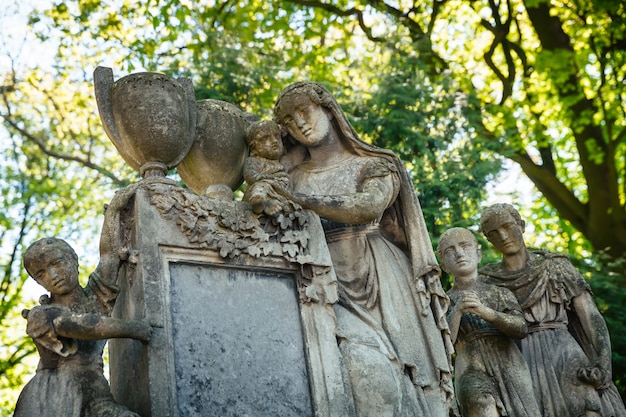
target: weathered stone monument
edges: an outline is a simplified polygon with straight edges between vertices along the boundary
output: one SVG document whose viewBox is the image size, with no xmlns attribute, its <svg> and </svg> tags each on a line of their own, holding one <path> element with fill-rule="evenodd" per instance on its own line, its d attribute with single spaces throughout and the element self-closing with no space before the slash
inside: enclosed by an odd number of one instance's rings
<svg viewBox="0 0 626 417">
<path fill-rule="evenodd" d="M 394 154 L 361 141 L 331 93 L 318 83 L 302 82 L 290 85 L 277 96 L 273 120 L 254 122 L 236 106 L 219 100 L 195 101 L 191 81 L 153 73 L 135 73 L 114 81 L 112 69 L 99 67 L 94 74 L 96 98 L 104 129 L 124 160 L 142 175 L 139 181 L 117 192 L 105 211 L 99 263 L 86 288 L 78 286 L 76 255 L 56 238 L 36 243 L 25 263 L 29 273 L 51 293 L 26 314 L 29 334 L 35 340 L 42 359 L 36 377 L 24 388 L 15 416 L 59 417 L 134 416 L 150 417 L 261 416 L 327 417 L 410 416 L 447 417 L 455 411 L 452 362 L 453 342 L 458 346 L 457 392 L 462 416 L 537 416 L 545 403 L 535 377 L 542 379 L 541 368 L 523 348 L 521 353 L 510 337 L 522 338 L 522 347 L 535 343 L 551 331 L 576 344 L 562 316 L 573 302 L 588 343 L 578 346 L 575 385 L 594 399 L 575 409 L 590 415 L 622 416 L 623 405 L 610 379 L 610 346 L 594 305 L 589 304 L 588 289 L 574 276 L 574 297 L 547 309 L 528 302 L 517 288 L 499 288 L 519 279 L 543 302 L 556 294 L 536 292 L 523 267 L 510 276 L 502 265 L 483 269 L 484 280 L 478 281 L 479 250 L 476 241 L 459 232 L 442 239 L 442 264 L 457 277 L 459 286 L 450 291 L 453 307 L 440 282 L 440 271 L 413 186 L 401 161 Z M 499 236 L 517 230 L 516 248 L 528 258 L 518 225 L 499 215 L 481 223 L 489 240 L 504 253 L 504 265 L 515 256 Z M 102 374 L 102 347 L 110 339 L 110 388 Z M 243 201 L 233 200 L 233 192 L 246 178 L 247 188 Z M 534 323 L 528 315 L 556 314 L 556 320 Z M 563 274 L 545 278 L 562 294 Z M 169 170 L 176 168 L 184 185 L 166 176 Z"/>
<path fill-rule="evenodd" d="M 189 97 L 189 84 L 154 74 L 134 74 L 113 82 L 112 71 L 100 67 L 95 74 L 97 102 L 106 132 L 124 157 L 144 178 L 134 186 L 134 197 L 121 217 L 119 239 L 126 255 L 114 317 L 147 321 L 154 329 L 148 346 L 121 339 L 110 342 L 111 387 L 116 399 L 143 416 L 194 416 L 291 415 L 295 416 L 406 415 L 413 413 L 446 416 L 452 399 L 450 354 L 445 317 L 447 299 L 440 286 L 437 266 L 419 207 L 401 164 L 392 154 L 360 142 L 333 97 L 318 84 L 297 84 L 284 92 L 276 108 L 276 120 L 284 125 L 293 139 L 283 163 L 276 161 L 282 154 L 282 138 L 269 122 L 248 133 L 254 157 L 247 166 L 251 190 L 243 201 L 232 200 L 232 190 L 240 185 L 246 150 L 247 121 L 243 114 L 231 104 L 215 101 L 195 103 Z M 301 186 L 285 169 L 298 169 L 304 155 L 322 150 L 321 141 L 331 146 L 303 164 L 335 162 L 308 177 L 306 183 L 318 185 L 314 190 Z M 166 171 L 176 166 L 188 189 L 165 177 Z M 377 257 L 364 244 L 373 241 Z"/>
<path fill-rule="evenodd" d="M 361 142 L 331 94 L 317 83 L 296 83 L 283 91 L 275 108 L 276 121 L 285 128 L 286 138 L 269 122 L 258 123 L 248 132 L 248 120 L 236 106 L 215 100 L 194 103 L 189 82 L 151 73 L 133 74 L 114 82 L 111 69 L 99 68 L 95 71 L 96 97 L 105 130 L 125 160 L 141 173 L 142 179 L 121 193 L 133 195 L 119 217 L 118 241 L 120 248 L 119 295 L 112 315 L 118 319 L 147 321 L 153 329 L 149 345 L 122 338 L 110 342 L 111 389 L 116 400 L 143 416 L 346 416 L 415 415 L 448 416 L 452 398 L 450 357 L 452 352 L 445 316 L 447 301 L 439 280 L 439 272 L 417 200 L 402 164 L 393 154 Z M 254 155 L 246 166 L 250 190 L 242 201 L 233 201 L 232 190 L 240 185 L 247 155 L 246 134 Z M 189 189 L 165 177 L 167 171 L 175 166 Z M 288 145 L 283 156 L 282 140 Z"/>
<path fill-rule="evenodd" d="M 338 299 L 336 281 L 318 218 L 311 212 L 289 212 L 260 217 L 254 214 L 247 202 L 233 201 L 232 190 L 242 182 L 242 165 L 247 153 L 245 138 L 247 123 L 242 112 L 228 103 L 211 100 L 196 104 L 185 96 L 184 83 L 176 90 L 176 81 L 154 74 L 134 74 L 113 82 L 111 70 L 100 68 L 95 72 L 96 94 L 105 130 L 127 161 L 142 173 L 133 199 L 121 220 L 123 232 L 119 236 L 128 254 L 123 279 L 119 280 L 120 296 L 113 312 L 114 317 L 144 319 L 154 328 L 150 344 L 141 346 L 129 340 L 110 341 L 111 386 L 115 398 L 143 416 L 348 415 L 349 397 L 344 386 L 334 328 L 332 304 Z M 165 177 L 166 170 L 178 165 L 180 174 L 191 190 Z M 120 111 L 117 101 L 125 104 Z"/>
</svg>

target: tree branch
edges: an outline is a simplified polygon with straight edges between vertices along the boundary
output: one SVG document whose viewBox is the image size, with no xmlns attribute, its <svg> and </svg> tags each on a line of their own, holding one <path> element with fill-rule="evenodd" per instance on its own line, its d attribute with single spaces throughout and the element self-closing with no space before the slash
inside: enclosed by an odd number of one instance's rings
<svg viewBox="0 0 626 417">
<path fill-rule="evenodd" d="M 538 150 L 542 159 L 542 166 L 549 172 L 556 177 L 556 169 L 553 157 L 552 150 L 551 146 L 543 146 L 538 148 Z"/>
<path fill-rule="evenodd" d="M 78 163 L 83 166 L 94 170 L 110 179 L 117 185 L 121 187 L 128 185 L 128 182 L 116 176 L 116 175 L 100 166 L 95 164 L 88 159 L 82 158 L 67 154 L 60 153 L 49 149 L 43 141 L 34 135 L 31 134 L 5 115 L 0 114 L 0 117 L 4 118 L 5 123 L 25 138 L 36 144 L 39 149 L 45 154 L 51 157 Z"/>
<path fill-rule="evenodd" d="M 511 24 L 515 20 L 511 6 L 510 1 L 507 0 L 507 18 L 503 21 L 499 9 L 499 4 L 493 0 L 489 0 L 489 3 L 495 24 L 494 26 L 485 19 L 481 19 L 481 25 L 488 30 L 495 36 L 489 49 L 484 55 L 485 61 L 502 83 L 503 89 L 499 104 L 501 105 L 512 95 L 513 87 L 517 73 L 515 63 L 511 51 L 516 52 L 521 60 L 525 74 L 527 70 L 526 56 L 521 47 L 508 40 Z M 497 67 L 493 61 L 493 55 L 498 45 L 501 45 L 506 62 L 507 76 Z"/>
<path fill-rule="evenodd" d="M 23 361 L 23 359 L 32 354 L 35 353 L 36 349 L 34 345 L 28 338 L 24 337 L 21 343 L 15 347 L 13 353 L 7 358 L 0 361 L 0 377 L 4 376 L 7 372 L 9 370 L 15 367 L 15 366 Z"/>
<path fill-rule="evenodd" d="M 352 16 L 356 18 L 361 28 L 369 40 L 375 42 L 389 42 L 386 38 L 377 37 L 373 35 L 371 28 L 366 25 L 364 19 L 364 11 L 355 7 L 345 10 L 334 5 L 325 3 L 320 1 L 310 0 L 288 0 L 292 3 L 314 8 L 325 10 L 341 17 L 345 17 Z"/>
<path fill-rule="evenodd" d="M 23 173 L 20 173 L 20 185 L 19 187 L 21 195 L 20 201 L 23 201 L 22 214 L 18 233 L 15 239 L 10 257 L 4 268 L 4 274 L 0 288 L 0 306 L 2 306 L 2 311 L 0 311 L 0 322 L 2 322 L 8 312 L 8 306 L 12 305 L 17 294 L 9 299 L 9 291 L 10 287 L 13 282 L 12 277 L 13 268 L 18 256 L 18 249 L 22 246 L 23 240 L 28 231 L 28 223 L 30 216 L 30 212 L 32 205 L 32 200 L 27 192 L 28 185 Z"/>
<path fill-rule="evenodd" d="M 384 37 L 374 36 L 370 27 L 366 24 L 364 19 L 365 11 L 356 7 L 352 7 L 345 10 L 337 6 L 320 1 L 314 0 L 288 0 L 289 2 L 308 7 L 321 9 L 332 13 L 341 17 L 347 17 L 351 16 L 356 18 L 359 26 L 369 40 L 373 42 L 384 43 L 388 47 L 394 51 L 401 52 L 391 39 Z M 373 0 L 368 2 L 368 5 L 382 13 L 386 14 L 396 19 L 399 25 L 404 26 L 409 32 L 410 37 L 413 42 L 429 41 L 428 33 L 424 31 L 418 22 L 408 15 L 415 10 L 412 8 L 406 13 L 399 9 L 381 0 Z M 428 58 L 434 62 L 431 68 L 435 69 L 447 68 L 447 64 L 445 60 L 438 55 L 429 46 L 428 50 L 420 49 L 419 52 L 428 54 Z M 446 1 L 439 1 L 440 5 Z M 435 11 L 433 8 L 433 18 Z"/>
<path fill-rule="evenodd" d="M 596 114 L 597 108 L 592 101 L 586 98 L 575 61 L 571 59 L 568 63 L 563 63 L 559 78 L 554 77 L 558 71 L 552 71 L 552 80 L 567 114 L 580 158 L 580 162 L 587 185 L 588 201 L 587 223 L 580 229 L 591 242 L 596 249 L 603 249 L 610 247 L 611 253 L 618 256 L 622 254 L 622 249 L 626 243 L 626 225 L 624 221 L 624 211 L 615 209 L 621 206 L 618 179 L 614 156 L 602 129 L 598 124 L 593 122 L 592 115 Z M 570 54 L 573 59 L 574 50 L 569 37 L 564 31 L 559 17 L 551 13 L 549 2 L 534 2 L 530 5 L 525 1 L 527 13 L 544 51 L 557 52 L 562 51 L 565 55 Z"/>
<path fill-rule="evenodd" d="M 587 220 L 588 222 L 587 205 L 580 202 L 576 197 L 556 176 L 551 173 L 549 169 L 534 163 L 527 153 L 518 152 L 509 157 L 513 160 L 518 163 L 526 175 L 530 178 L 540 191 L 560 213 L 565 218 L 571 222 L 573 226 L 580 230 L 586 230 Z"/>
</svg>

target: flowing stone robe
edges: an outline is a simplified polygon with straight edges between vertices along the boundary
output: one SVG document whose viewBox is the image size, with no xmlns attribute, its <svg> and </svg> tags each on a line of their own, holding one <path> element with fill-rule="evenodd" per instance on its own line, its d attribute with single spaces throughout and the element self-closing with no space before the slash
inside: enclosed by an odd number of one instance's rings
<svg viewBox="0 0 626 417">
<path fill-rule="evenodd" d="M 289 174 L 293 192 L 307 197 L 295 200 L 301 205 L 314 211 L 317 205 L 339 286 L 340 301 L 334 305 L 337 322 L 337 338 L 342 356 L 344 372 L 353 396 L 356 412 L 359 417 L 380 415 L 448 417 L 453 397 L 451 356 L 453 351 L 446 316 L 449 300 L 441 286 L 440 273 L 418 199 L 403 162 L 390 151 L 370 145 L 360 140 L 335 98 L 320 83 L 299 81 L 285 88 L 278 97 L 274 110 L 275 120 L 287 127 L 284 138 L 286 153 L 281 161 Z M 376 217 L 369 206 L 368 218 L 378 217 L 373 221 L 361 221 L 359 211 L 367 204 L 368 198 L 376 198 L 376 208 L 387 204 Z M 333 209 L 347 224 L 333 222 Z M 324 201 L 308 207 L 308 197 Z M 291 106 L 317 106 L 322 108 L 308 107 L 306 112 Z M 309 129 L 313 129 L 314 135 L 309 137 Z M 324 139 L 316 134 L 327 134 Z"/>
<path fill-rule="evenodd" d="M 502 263 L 488 265 L 479 271 L 488 283 L 503 286 L 511 290 L 519 301 L 529 328 L 529 335 L 521 341 L 521 350 L 529 366 L 537 399 L 545 417 L 576 417 L 582 415 L 587 411 L 595 411 L 606 417 L 626 415 L 623 403 L 613 383 L 603 389 L 597 391 L 593 386 L 580 380 L 578 376 L 579 369 L 590 366 L 594 359 L 585 353 L 593 350 L 588 341 L 578 341 L 570 329 L 581 329 L 577 315 L 570 304 L 572 299 L 591 290 L 585 280 L 565 256 L 541 251 L 533 251 L 525 268 L 512 273 L 504 270 Z"/>
<path fill-rule="evenodd" d="M 540 417 L 541 413 L 537 404 L 529 371 L 525 360 L 513 339 L 503 334 L 491 324 L 475 314 L 464 313 L 461 319 L 456 343 L 455 380 L 455 390 L 462 415 L 467 415 L 469 404 L 487 393 L 494 398 L 500 415 L 511 417 Z M 473 289 L 480 297 L 482 303 L 496 311 L 522 317 L 521 307 L 511 292 L 504 288 L 483 283 L 479 281 Z M 447 293 L 451 300 L 451 309 L 459 303 L 461 292 L 454 287 Z"/>
<path fill-rule="evenodd" d="M 450 349 L 442 335 L 447 333 L 447 326 L 441 322 L 447 298 L 441 289 L 437 275 L 430 279 L 414 275 L 414 266 L 406 253 L 388 239 L 380 223 L 387 221 L 382 216 L 374 223 L 361 225 L 339 224 L 321 219 L 339 285 L 340 301 L 335 307 L 337 319 L 337 335 L 347 371 L 350 377 L 358 415 L 376 415 L 375 404 L 379 395 L 396 402 L 394 416 L 447 416 L 451 396 L 449 355 Z M 355 156 L 338 165 L 319 169 L 303 163 L 290 172 L 294 191 L 311 195 L 340 195 L 354 193 L 361 190 L 365 182 L 388 181 L 393 183 L 392 192 L 388 197 L 390 206 L 397 202 L 402 187 L 408 187 L 396 165 L 387 159 L 374 156 Z M 416 266 L 425 271 L 437 265 L 424 263 Z M 369 392 L 367 396 L 358 391 Z"/>
</svg>

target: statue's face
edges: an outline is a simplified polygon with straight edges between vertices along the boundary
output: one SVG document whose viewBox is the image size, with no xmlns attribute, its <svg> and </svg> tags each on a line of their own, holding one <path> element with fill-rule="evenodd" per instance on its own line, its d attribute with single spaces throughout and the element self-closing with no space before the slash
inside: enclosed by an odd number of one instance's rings
<svg viewBox="0 0 626 417">
<path fill-rule="evenodd" d="M 281 138 L 275 136 L 269 131 L 264 130 L 256 134 L 255 140 L 251 144 L 251 152 L 255 155 L 270 159 L 279 159 L 283 152 L 283 146 Z"/>
<path fill-rule="evenodd" d="M 456 277 L 468 275 L 475 271 L 480 261 L 480 251 L 473 237 L 465 233 L 454 233 L 454 235 L 449 237 L 440 251 L 441 263 L 444 270 Z"/>
<path fill-rule="evenodd" d="M 71 258 L 62 256 L 49 259 L 44 258 L 39 262 L 34 262 L 28 271 L 35 280 L 53 295 L 61 295 L 68 294 L 79 285 L 78 280 L 77 266 Z"/>
<path fill-rule="evenodd" d="M 331 127 L 329 114 L 319 105 L 315 103 L 305 94 L 294 94 L 283 98 L 281 101 L 281 111 L 280 120 L 287 128 L 290 134 L 300 143 L 309 147 L 314 147 L 320 145 L 328 136 Z"/>
<path fill-rule="evenodd" d="M 519 253 L 525 246 L 523 239 L 523 229 L 509 213 L 503 211 L 492 217 L 486 225 L 484 232 L 487 238 L 493 245 L 496 250 L 506 255 L 513 255 Z"/>
</svg>

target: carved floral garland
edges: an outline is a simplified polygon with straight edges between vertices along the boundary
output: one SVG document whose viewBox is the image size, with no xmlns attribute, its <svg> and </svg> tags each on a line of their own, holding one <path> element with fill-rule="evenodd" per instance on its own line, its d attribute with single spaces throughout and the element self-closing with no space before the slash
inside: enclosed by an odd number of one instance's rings
<svg viewBox="0 0 626 417">
<path fill-rule="evenodd" d="M 277 256 L 302 265 L 311 262 L 310 257 L 306 253 L 309 237 L 306 214 L 300 211 L 294 211 L 273 216 L 256 216 L 247 202 L 230 201 L 200 196 L 180 187 L 159 183 L 154 183 L 144 186 L 149 196 L 149 201 L 159 212 L 163 218 L 170 221 L 174 220 L 191 243 L 218 251 L 222 258 L 233 258 L 245 253 L 253 257 L 268 256 Z"/>
</svg>

